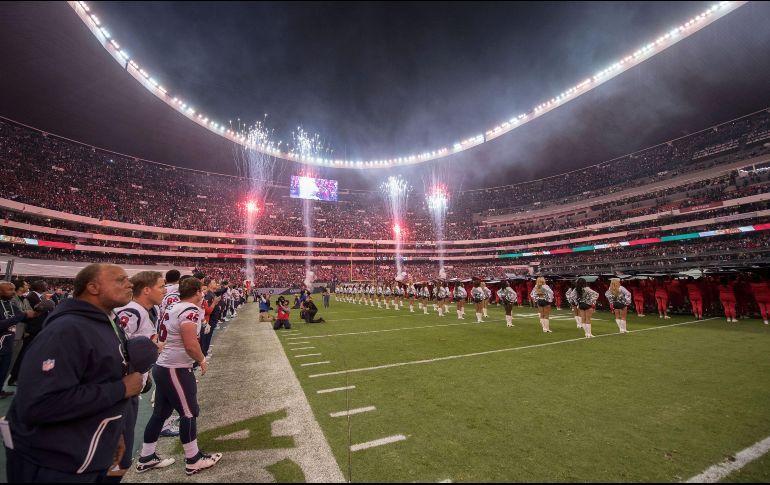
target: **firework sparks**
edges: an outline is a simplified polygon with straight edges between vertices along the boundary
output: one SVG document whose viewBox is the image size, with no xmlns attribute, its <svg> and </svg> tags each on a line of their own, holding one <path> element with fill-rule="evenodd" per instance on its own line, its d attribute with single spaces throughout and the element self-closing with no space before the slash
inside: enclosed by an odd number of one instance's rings
<svg viewBox="0 0 770 485">
<path fill-rule="evenodd" d="M 433 217 L 435 233 L 439 258 L 439 269 L 438 276 L 442 279 L 446 279 L 446 274 L 444 266 L 444 233 L 446 216 L 449 206 L 450 199 L 447 187 L 442 183 L 438 182 L 434 182 L 427 192 L 426 197 L 426 204 Z"/>
<path fill-rule="evenodd" d="M 296 157 L 301 161 L 313 160 L 322 155 L 329 156 L 331 151 L 318 134 L 312 134 L 308 132 L 301 127 L 297 127 L 297 130 L 292 133 L 292 138 L 293 142 L 290 154 Z M 313 217 L 312 204 L 311 200 L 303 199 L 303 223 L 307 240 L 306 244 L 305 273 L 304 285 L 311 291 L 315 280 L 315 273 L 311 268 L 311 260 L 313 244 L 310 240 L 313 236 L 312 217 Z M 316 176 L 305 173 L 304 176 Z"/>
<path fill-rule="evenodd" d="M 396 269 L 396 280 L 403 279 L 403 263 L 401 251 L 404 232 L 403 220 L 407 202 L 410 186 L 407 181 L 400 176 L 391 176 L 379 186 L 383 195 L 393 226 L 393 231 L 396 242 L 396 253 L 395 257 Z"/>
</svg>

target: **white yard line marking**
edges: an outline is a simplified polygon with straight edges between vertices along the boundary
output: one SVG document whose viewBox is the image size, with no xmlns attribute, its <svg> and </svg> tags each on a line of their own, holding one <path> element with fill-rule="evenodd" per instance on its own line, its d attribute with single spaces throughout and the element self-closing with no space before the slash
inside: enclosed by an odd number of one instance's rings
<svg viewBox="0 0 770 485">
<path fill-rule="evenodd" d="M 395 435 L 367 442 L 353 445 L 350 448 L 351 451 L 358 451 L 379 446 L 396 442 L 406 440 L 406 437 L 403 435 Z"/>
<path fill-rule="evenodd" d="M 312 366 L 326 364 L 330 363 L 330 361 L 319 361 L 321 362 L 317 362 L 305 363 L 299 365 L 301 366 Z"/>
<path fill-rule="evenodd" d="M 742 468 L 749 463 L 761 457 L 770 451 L 770 437 L 768 437 L 735 454 L 734 459 L 726 460 L 710 467 L 700 474 L 689 479 L 684 483 L 715 483 L 720 481 L 734 472 Z"/>
<path fill-rule="evenodd" d="M 308 376 L 312 378 L 353 373 L 371 371 L 411 365 L 425 364 L 442 361 L 500 353 L 557 345 L 566 343 L 590 340 L 585 337 L 576 338 L 518 347 L 498 349 L 494 350 L 449 356 L 413 361 L 403 362 L 363 368 L 345 370 L 312 375 Z M 700 323 L 711 320 L 717 319 L 719 317 L 715 317 L 707 319 L 691 321 L 659 326 L 629 331 L 628 333 L 634 333 L 678 326 L 695 323 Z M 618 332 L 605 334 L 594 336 L 593 339 L 617 335 L 622 335 Z"/>
<path fill-rule="evenodd" d="M 303 350 L 314 349 L 317 347 L 310 346 L 308 347 L 293 347 L 289 349 L 294 351 L 298 350 Z"/>
<path fill-rule="evenodd" d="M 341 319 L 337 319 L 329 320 L 334 322 L 351 321 L 367 320 L 378 319 L 382 319 L 400 317 L 411 317 L 423 315 L 422 313 L 418 314 L 416 313 L 412 314 L 411 312 L 406 312 L 409 314 L 394 314 L 386 316 L 374 317 L 353 318 Z"/>
<path fill-rule="evenodd" d="M 342 417 L 349 416 L 366 412 L 375 411 L 377 407 L 373 406 L 367 406 L 367 407 L 352 409 L 338 412 L 330 413 L 330 417 Z"/>
<path fill-rule="evenodd" d="M 312 343 L 308 341 L 304 341 L 302 342 L 288 342 L 287 345 L 298 345 L 308 344 Z M 304 338 L 306 338 L 305 336 Z"/>
<path fill-rule="evenodd" d="M 322 394 L 336 392 L 347 390 L 355 389 L 357 387 L 354 385 L 350 385 L 352 386 L 347 386 L 343 387 L 335 388 L 320 390 L 317 391 L 317 394 Z"/>
<path fill-rule="evenodd" d="M 293 357 L 297 358 L 313 356 L 319 356 L 323 354 L 319 353 L 311 353 L 313 354 L 308 354 L 296 355 Z"/>
<path fill-rule="evenodd" d="M 443 324 L 414 327 L 406 327 L 391 329 L 374 330 L 368 331 L 321 335 L 313 336 L 297 337 L 306 339 L 315 338 L 320 338 L 355 335 L 378 333 L 393 332 L 395 331 L 412 330 L 430 328 L 469 325 L 478 325 L 477 321 L 467 321 L 467 322 L 447 324 Z M 487 320 L 481 324 L 503 322 L 506 320 Z"/>
</svg>

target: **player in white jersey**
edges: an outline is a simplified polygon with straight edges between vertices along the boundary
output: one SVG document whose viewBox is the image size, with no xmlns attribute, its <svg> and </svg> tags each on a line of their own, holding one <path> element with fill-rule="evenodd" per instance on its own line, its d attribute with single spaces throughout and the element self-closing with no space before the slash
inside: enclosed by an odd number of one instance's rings
<svg viewBox="0 0 770 485">
<path fill-rule="evenodd" d="M 180 416 L 180 436 L 185 456 L 185 474 L 192 475 L 213 466 L 221 459 L 221 453 L 207 454 L 198 449 L 197 440 L 196 421 L 199 411 L 197 400 L 197 385 L 192 366 L 197 363 L 200 367 L 202 375 L 206 373 L 207 363 L 200 347 L 198 339 L 205 312 L 200 307 L 203 297 L 201 280 L 191 277 L 181 281 L 179 287 L 180 300 L 167 308 L 162 321 L 159 325 L 159 340 L 166 342 L 163 349 L 152 372 L 156 387 L 155 407 L 145 429 L 142 449 L 136 468 L 139 473 L 158 467 L 165 461 L 156 454 L 157 443 L 164 421 L 176 410 Z"/>
<path fill-rule="evenodd" d="M 166 272 L 165 278 L 166 286 L 165 284 L 166 293 L 163 299 L 159 305 L 160 309 L 159 319 L 162 319 L 165 311 L 167 307 L 176 302 L 179 301 L 179 283 L 181 276 L 180 271 L 173 269 Z"/>
<path fill-rule="evenodd" d="M 146 337 L 157 343 L 156 325 L 157 315 L 155 306 L 161 303 L 166 292 L 163 275 L 159 272 L 153 271 L 142 271 L 130 278 L 133 288 L 133 299 L 125 306 L 114 309 L 117 321 L 123 329 L 127 339 L 137 338 L 141 336 Z M 138 395 L 129 399 L 129 403 L 126 409 L 124 423 L 125 428 L 124 437 L 126 450 L 132 450 L 125 453 L 119 464 L 120 470 L 112 473 L 122 476 L 131 466 L 133 454 L 134 431 L 138 414 Z M 157 469 L 172 465 L 175 461 L 172 457 L 158 462 Z M 144 392 L 150 390 L 147 386 L 149 372 L 143 376 Z"/>
</svg>

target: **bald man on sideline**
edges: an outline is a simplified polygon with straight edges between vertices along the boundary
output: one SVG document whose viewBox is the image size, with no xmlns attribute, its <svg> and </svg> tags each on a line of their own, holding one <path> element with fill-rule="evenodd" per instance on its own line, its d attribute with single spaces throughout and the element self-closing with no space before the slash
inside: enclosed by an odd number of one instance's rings
<svg viewBox="0 0 770 485">
<path fill-rule="evenodd" d="M 7 457 L 7 473 L 9 482 L 100 482 L 115 461 L 123 429 L 123 421 L 129 397 L 138 395 L 142 388 L 142 376 L 139 372 L 128 373 L 125 337 L 114 321 L 113 309 L 127 304 L 132 299 L 132 284 L 122 267 L 108 264 L 92 264 L 79 271 L 74 282 L 74 298 L 65 300 L 51 312 L 22 363 L 18 389 L 8 413 L 11 439 L 4 439 Z"/>
</svg>

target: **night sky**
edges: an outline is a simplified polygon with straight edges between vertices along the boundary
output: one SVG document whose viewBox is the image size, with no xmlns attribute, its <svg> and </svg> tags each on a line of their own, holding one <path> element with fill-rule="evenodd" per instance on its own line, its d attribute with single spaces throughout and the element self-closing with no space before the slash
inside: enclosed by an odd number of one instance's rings
<svg viewBox="0 0 770 485">
<path fill-rule="evenodd" d="M 106 24 L 136 58 L 167 85 L 219 120 L 254 120 L 266 113 L 280 140 L 291 141 L 290 133 L 298 125 L 321 135 L 340 157 L 352 159 L 376 159 L 434 148 L 480 133 L 556 94 L 674 25 L 680 19 L 688 19 L 711 5 L 707 2 L 570 3 L 462 4 L 395 4 L 156 3 L 114 2 L 94 5 Z"/>
<path fill-rule="evenodd" d="M 394 157 L 443 146 L 477 134 L 548 99 L 710 6 L 713 2 L 437 3 L 302 3 L 110 2 L 91 5 L 122 46 L 174 95 L 179 94 L 210 117 L 226 122 L 261 120 L 266 113 L 277 138 L 287 143 L 297 125 L 321 135 L 335 158 L 374 159 Z M 497 140 L 453 158 L 443 167 L 480 167 L 483 174 L 468 179 L 466 186 L 497 185 L 593 164 L 770 106 L 770 5 L 761 2 L 748 4 L 661 54 L 576 100 Z M 327 169 L 325 174 L 360 186 L 366 177 Z M 123 151 L 158 160 L 151 147 L 137 142 L 135 151 Z M 198 161 L 159 160 L 201 168 Z M 418 169 L 437 167 L 442 161 Z"/>
</svg>

